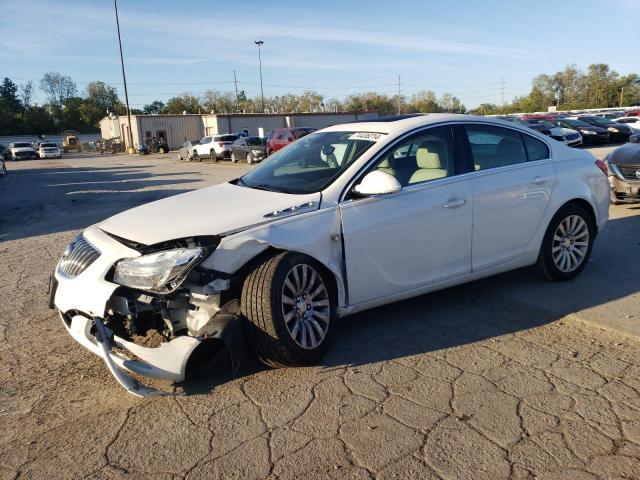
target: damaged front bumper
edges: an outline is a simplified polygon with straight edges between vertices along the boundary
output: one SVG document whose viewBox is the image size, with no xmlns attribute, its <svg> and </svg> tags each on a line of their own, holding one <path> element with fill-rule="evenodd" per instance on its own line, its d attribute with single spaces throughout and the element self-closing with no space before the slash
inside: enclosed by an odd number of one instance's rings
<svg viewBox="0 0 640 480">
<path fill-rule="evenodd" d="M 244 349 L 242 328 L 237 301 L 232 301 L 212 312 L 204 304 L 188 306 L 202 317 L 206 317 L 207 324 L 200 333 L 185 334 L 185 329 L 167 338 L 171 339 L 151 348 L 126 339 L 121 336 L 132 337 L 126 332 L 122 332 L 114 318 L 121 318 L 114 304 L 127 304 L 127 299 L 120 296 L 126 288 L 106 280 L 108 273 L 119 259 L 136 256 L 140 253 L 122 244 L 96 227 L 91 227 L 83 232 L 83 237 L 100 255 L 77 276 L 71 277 L 56 269 L 50 284 L 50 307 L 57 309 L 66 329 L 75 340 L 90 351 L 101 357 L 117 381 L 129 392 L 138 396 L 175 395 L 175 392 L 167 392 L 143 385 L 130 374 L 135 374 L 176 383 L 184 381 L 189 373 L 190 358 L 201 361 L 201 356 L 211 351 L 215 341 L 221 341 L 228 351 L 234 371 L 238 368 Z M 163 308 L 173 302 L 161 301 Z M 134 319 L 137 314 L 134 310 L 129 317 Z M 111 326 L 118 327 L 116 333 Z"/>
</svg>

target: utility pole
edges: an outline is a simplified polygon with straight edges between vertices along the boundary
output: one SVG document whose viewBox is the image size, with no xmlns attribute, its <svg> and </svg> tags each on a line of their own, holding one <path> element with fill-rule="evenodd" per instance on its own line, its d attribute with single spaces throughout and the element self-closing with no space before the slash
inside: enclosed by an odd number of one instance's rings
<svg viewBox="0 0 640 480">
<path fill-rule="evenodd" d="M 238 88 L 238 82 L 236 76 L 236 72 L 235 70 L 233 71 L 234 75 L 235 94 L 236 102 L 236 111 L 240 110 L 239 109 L 239 105 Z"/>
<path fill-rule="evenodd" d="M 505 104 L 505 102 L 504 98 L 505 92 L 504 77 L 505 76 L 501 75 L 500 88 L 501 100 L 501 104 L 503 108 Z"/>
<path fill-rule="evenodd" d="M 401 79 L 399 74 L 398 77 L 398 92 L 397 111 L 398 115 L 402 114 L 401 113 L 401 106 L 402 102 L 401 91 Z"/>
<path fill-rule="evenodd" d="M 265 43 L 261 40 L 257 41 L 253 42 L 258 46 L 259 54 L 259 60 L 260 82 L 261 92 L 262 106 L 262 110 L 264 114 L 265 112 L 265 104 L 264 100 L 263 83 L 262 76 L 261 55 L 261 46 Z"/>
<path fill-rule="evenodd" d="M 116 20 L 121 63 L 122 74 L 124 87 L 126 107 L 127 113 L 128 123 L 128 127 L 129 147 L 130 153 L 133 153 L 133 145 L 132 128 L 130 111 L 125 71 L 123 56 L 123 52 L 121 38 L 119 23 L 118 13 L 117 8 L 117 0 L 114 0 L 114 4 Z"/>
<path fill-rule="evenodd" d="M 621 107 L 623 106 L 624 86 L 622 86 L 621 89 L 620 97 L 620 101 L 619 106 Z"/>
</svg>

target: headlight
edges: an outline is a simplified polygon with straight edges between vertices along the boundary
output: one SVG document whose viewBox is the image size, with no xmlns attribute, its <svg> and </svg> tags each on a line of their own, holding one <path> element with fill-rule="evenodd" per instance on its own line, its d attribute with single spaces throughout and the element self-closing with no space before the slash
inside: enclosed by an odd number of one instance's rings
<svg viewBox="0 0 640 480">
<path fill-rule="evenodd" d="M 590 134 L 596 134 L 596 132 L 592 131 L 584 131 L 581 133 L 589 135 Z"/>
<path fill-rule="evenodd" d="M 619 130 L 616 128 L 612 127 L 608 127 L 608 130 L 611 132 L 616 132 L 616 134 Z"/>
<path fill-rule="evenodd" d="M 169 293 L 178 287 L 201 256 L 203 252 L 203 248 L 179 248 L 121 260 L 117 262 L 114 275 L 114 281 L 119 284 L 133 288 L 159 293 Z"/>
<path fill-rule="evenodd" d="M 263 152 L 262 150 L 252 149 L 251 152 L 254 156 L 259 156 L 263 154 Z"/>
</svg>

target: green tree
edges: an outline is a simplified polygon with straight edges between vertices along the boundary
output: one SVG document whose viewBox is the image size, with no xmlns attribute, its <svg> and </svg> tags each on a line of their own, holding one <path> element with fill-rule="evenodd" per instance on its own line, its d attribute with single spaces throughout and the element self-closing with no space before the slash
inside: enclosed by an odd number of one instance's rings
<svg viewBox="0 0 640 480">
<path fill-rule="evenodd" d="M 88 84 L 85 91 L 85 95 L 80 106 L 80 111 L 83 121 L 89 126 L 97 126 L 100 120 L 109 113 L 119 114 L 121 109 L 121 103 L 118 97 L 117 90 L 101 81 L 96 81 Z"/>
<path fill-rule="evenodd" d="M 144 106 L 143 109 L 144 114 L 158 114 L 162 113 L 165 108 L 165 104 L 162 101 L 156 100 Z"/>
<path fill-rule="evenodd" d="M 438 111 L 438 105 L 434 91 L 424 90 L 411 95 L 407 107 L 407 113 L 430 113 Z"/>
<path fill-rule="evenodd" d="M 181 114 L 184 112 L 193 114 L 200 113 L 201 109 L 198 97 L 185 93 L 182 95 L 170 98 L 167 102 L 165 112 L 163 113 L 172 114 Z"/>
</svg>

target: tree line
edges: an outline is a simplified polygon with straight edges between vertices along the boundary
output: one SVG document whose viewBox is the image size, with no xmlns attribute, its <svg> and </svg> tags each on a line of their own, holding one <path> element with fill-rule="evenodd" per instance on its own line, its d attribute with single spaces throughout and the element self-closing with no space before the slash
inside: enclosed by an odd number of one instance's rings
<svg viewBox="0 0 640 480">
<path fill-rule="evenodd" d="M 327 98 L 318 92 L 310 90 L 299 95 L 287 93 L 283 95 L 264 97 L 264 106 L 261 96 L 251 98 L 242 91 L 237 92 L 208 90 L 201 95 L 185 93 L 170 98 L 166 103 L 158 100 L 151 102 L 140 109 L 131 109 L 132 114 L 232 113 L 239 112 L 251 113 L 322 112 L 376 110 L 382 115 L 390 115 L 398 113 L 439 112 L 486 114 L 546 111 L 550 105 L 562 110 L 640 105 L 640 76 L 636 74 L 620 75 L 605 64 L 592 64 L 585 72 L 572 65 L 554 74 L 543 74 L 533 78 L 531 90 L 527 95 L 516 97 L 504 106 L 485 102 L 469 112 L 457 97 L 447 92 L 439 97 L 432 91 L 424 90 L 411 95 L 390 95 L 374 92 L 355 93 L 343 99 Z M 39 105 L 34 102 L 35 85 L 31 80 L 19 85 L 6 77 L 0 85 L 0 135 L 21 134 L 53 134 L 69 129 L 85 132 L 97 132 L 98 123 L 108 112 L 118 115 L 126 114 L 126 109 L 115 88 L 101 81 L 90 82 L 81 92 L 71 77 L 54 72 L 44 74 L 38 85 L 47 100 Z"/>
</svg>

